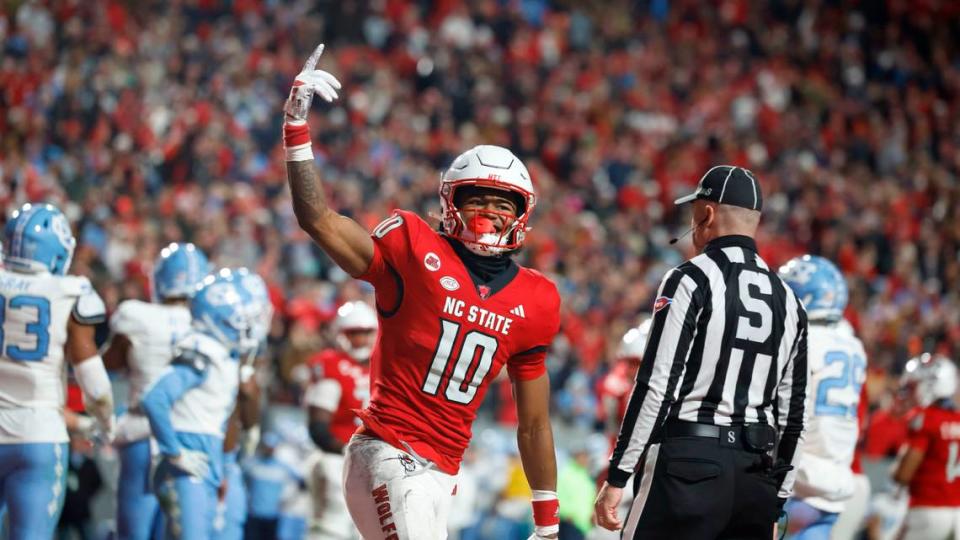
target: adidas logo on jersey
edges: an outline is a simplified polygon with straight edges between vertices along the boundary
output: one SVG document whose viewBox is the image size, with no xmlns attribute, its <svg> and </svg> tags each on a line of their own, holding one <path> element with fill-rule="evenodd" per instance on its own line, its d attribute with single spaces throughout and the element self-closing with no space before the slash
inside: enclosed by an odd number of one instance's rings
<svg viewBox="0 0 960 540">
<path fill-rule="evenodd" d="M 521 304 L 510 310 L 510 313 L 521 318 L 525 318 L 525 314 L 523 305 Z"/>
</svg>

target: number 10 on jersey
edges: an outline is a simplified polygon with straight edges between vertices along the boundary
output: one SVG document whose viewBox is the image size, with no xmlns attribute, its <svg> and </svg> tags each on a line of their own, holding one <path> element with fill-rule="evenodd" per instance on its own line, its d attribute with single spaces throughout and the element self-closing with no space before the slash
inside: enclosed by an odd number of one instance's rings
<svg viewBox="0 0 960 540">
<path fill-rule="evenodd" d="M 445 397 L 450 401 L 462 404 L 469 404 L 475 397 L 478 389 L 491 367 L 498 345 L 496 338 L 472 329 L 463 338 L 456 361 L 444 392 Z M 451 358 L 454 354 L 454 349 L 461 327 L 458 323 L 441 319 L 441 335 L 436 347 L 436 351 L 422 386 L 423 391 L 431 395 L 436 395 Z"/>
</svg>

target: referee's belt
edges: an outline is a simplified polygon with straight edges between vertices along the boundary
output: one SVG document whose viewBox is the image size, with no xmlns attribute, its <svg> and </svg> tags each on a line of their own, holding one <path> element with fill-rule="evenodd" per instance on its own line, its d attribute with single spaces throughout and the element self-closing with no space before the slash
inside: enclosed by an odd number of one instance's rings
<svg viewBox="0 0 960 540">
<path fill-rule="evenodd" d="M 765 453 L 773 450 L 776 443 L 776 431 L 773 427 L 766 424 L 757 423 L 731 426 L 721 426 L 673 420 L 666 423 L 663 429 L 663 439 L 668 439 L 684 437 L 694 437 L 712 439 L 716 439 L 721 446 L 735 447 L 758 453 Z"/>
</svg>

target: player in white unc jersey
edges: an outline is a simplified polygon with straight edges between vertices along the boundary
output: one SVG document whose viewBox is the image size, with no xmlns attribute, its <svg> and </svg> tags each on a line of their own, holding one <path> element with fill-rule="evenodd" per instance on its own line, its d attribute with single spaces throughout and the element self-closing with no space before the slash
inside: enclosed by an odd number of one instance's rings
<svg viewBox="0 0 960 540">
<path fill-rule="evenodd" d="M 68 221 L 58 209 L 48 204 L 27 204 L 11 216 L 4 229 L 4 269 L 0 269 L 0 501 L 7 510 L 9 539 L 30 539 L 51 538 L 62 508 L 65 483 L 68 436 L 63 414 L 65 402 L 65 358 L 71 363 L 87 409 L 96 417 L 102 437 L 109 440 L 114 432 L 112 389 L 94 340 L 94 326 L 105 319 L 105 305 L 86 278 L 67 275 L 75 245 Z"/>
<path fill-rule="evenodd" d="M 248 314 L 252 319 L 253 343 L 257 345 L 254 349 L 241 351 L 240 383 L 235 410 L 229 421 L 224 441 L 224 465 L 225 491 L 218 505 L 214 528 L 214 537 L 218 540 L 243 540 L 244 529 L 247 513 L 247 493 L 243 480 L 243 473 L 238 463 L 239 454 L 242 450 L 240 442 L 241 438 L 247 439 L 243 447 L 256 447 L 259 430 L 259 391 L 254 373 L 254 361 L 265 349 L 274 311 L 265 282 L 261 276 L 244 268 L 235 270 L 241 287 L 249 293 Z M 240 430 L 246 430 L 245 435 Z"/>
<path fill-rule="evenodd" d="M 224 430 L 234 407 L 239 383 L 239 355 L 256 346 L 248 306 L 250 302 L 249 294 L 240 285 L 238 275 L 228 270 L 222 270 L 205 279 L 190 303 L 194 329 L 177 343 L 174 359 L 162 375 L 141 400 L 141 406 L 147 416 L 161 455 L 152 483 L 166 519 L 165 525 L 167 538 L 208 539 L 213 535 L 218 491 L 223 478 L 223 452 Z"/>
<path fill-rule="evenodd" d="M 149 422 L 140 407 L 140 401 L 148 387 L 154 383 L 169 365 L 174 353 L 174 344 L 191 329 L 189 302 L 199 284 L 209 272 L 209 264 L 204 253 L 192 244 L 172 243 L 160 251 L 151 274 L 153 303 L 130 299 L 122 302 L 110 319 L 112 338 L 103 358 L 109 370 L 127 368 L 129 379 L 128 412 L 119 419 L 115 445 L 119 451 L 120 467 L 117 495 L 117 533 L 121 540 L 145 540 L 162 536 L 162 517 L 157 500 L 150 487 L 151 454 Z"/>
<path fill-rule="evenodd" d="M 866 357 L 862 343 L 840 325 L 848 297 L 847 287 L 843 276 L 833 263 L 821 257 L 806 255 L 791 260 L 779 270 L 780 275 L 806 307 L 809 322 L 808 363 L 811 373 L 808 396 L 809 419 L 797 472 L 794 497 L 787 506 L 791 529 L 796 531 L 790 538 L 804 540 L 829 540 L 832 528 L 845 504 L 852 496 L 856 485 L 851 467 L 859 432 L 857 412 L 862 388 L 866 378 Z"/>
</svg>

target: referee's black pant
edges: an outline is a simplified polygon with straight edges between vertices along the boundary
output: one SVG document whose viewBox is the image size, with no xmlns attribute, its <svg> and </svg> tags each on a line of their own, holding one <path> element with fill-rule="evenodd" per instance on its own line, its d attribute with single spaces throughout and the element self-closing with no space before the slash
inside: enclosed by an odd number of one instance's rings
<svg viewBox="0 0 960 540">
<path fill-rule="evenodd" d="M 650 445 L 640 470 L 634 479 L 634 500 L 624 525 L 622 538 L 626 540 L 714 540 L 770 540 L 779 512 L 777 505 L 778 480 L 772 473 L 770 460 L 763 454 L 745 449 L 739 428 L 721 428 L 720 437 L 678 436 L 666 435 L 660 443 Z"/>
</svg>

